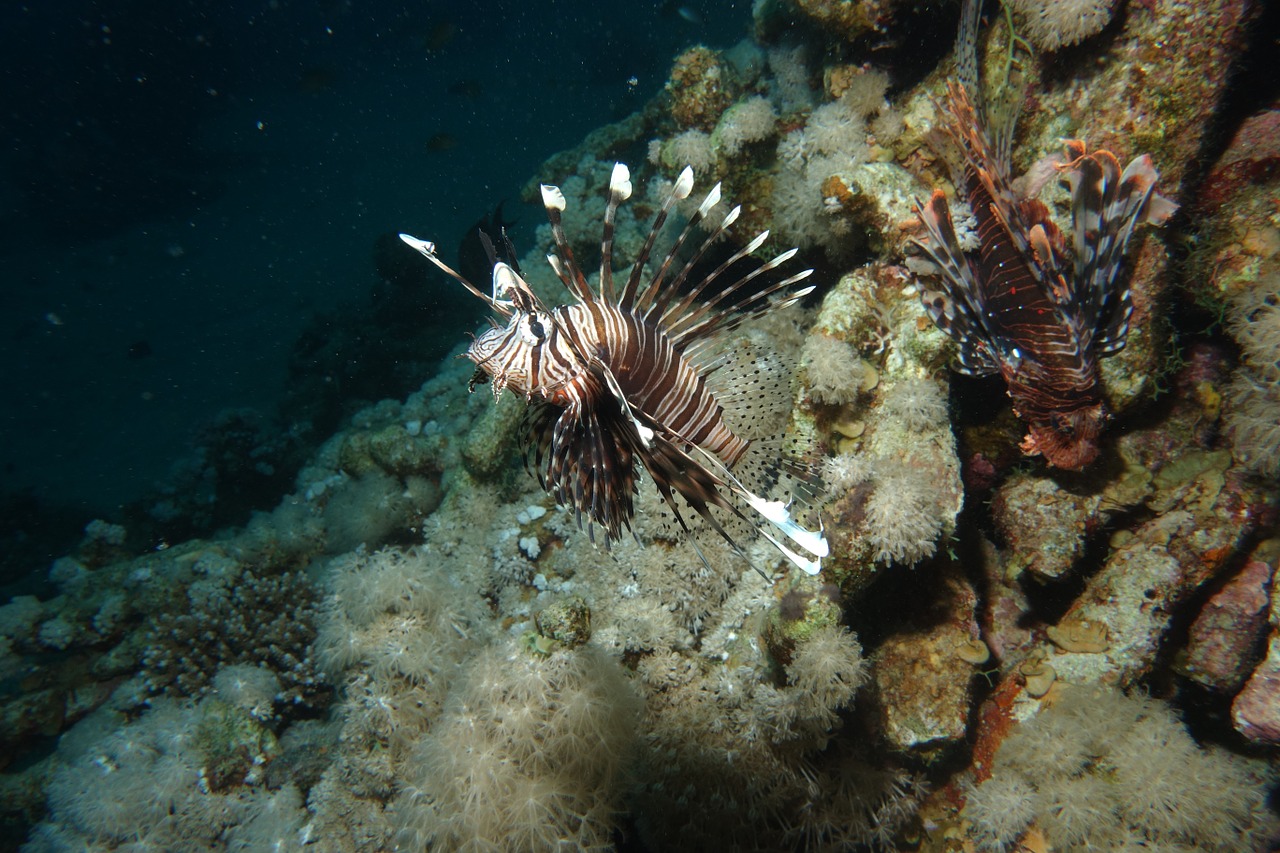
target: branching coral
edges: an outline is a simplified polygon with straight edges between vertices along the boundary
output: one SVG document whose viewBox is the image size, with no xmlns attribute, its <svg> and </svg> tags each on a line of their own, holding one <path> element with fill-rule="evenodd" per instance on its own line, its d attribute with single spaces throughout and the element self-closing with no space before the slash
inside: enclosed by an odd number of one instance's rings
<svg viewBox="0 0 1280 853">
<path fill-rule="evenodd" d="M 377 471 L 369 471 L 358 477 L 344 482 L 329 498 L 323 514 L 324 523 L 328 536 L 328 548 L 333 553 L 344 553 L 362 545 L 374 548 L 382 546 L 394 531 L 407 525 L 411 505 L 405 496 L 405 486 L 395 478 Z"/>
<path fill-rule="evenodd" d="M 209 679 L 224 666 L 240 664 L 270 668 L 282 683 L 277 699 L 286 704 L 322 702 L 328 691 L 311 657 L 310 645 L 314 638 L 317 610 L 316 591 L 304 573 L 285 570 L 270 565 L 244 566 L 213 548 L 191 554 L 190 579 L 165 609 L 152 614 L 143 657 L 143 674 L 149 689 L 174 695 L 199 697 L 208 689 Z"/>
<path fill-rule="evenodd" d="M 761 96 L 751 96 L 740 101 L 724 113 L 714 133 L 713 138 L 724 155 L 731 157 L 736 156 L 747 143 L 760 141 L 768 138 L 776 132 L 777 113 L 767 99 Z"/>
<path fill-rule="evenodd" d="M 947 423 L 947 402 L 938 384 L 930 379 L 907 379 L 894 385 L 884 396 L 884 404 L 887 414 L 904 422 L 908 429 L 919 432 L 934 428 L 941 424 Z"/>
<path fill-rule="evenodd" d="M 819 714 L 823 730 L 829 730 L 835 721 L 835 711 L 849 704 L 867 678 L 866 667 L 860 643 L 844 627 L 830 626 L 815 630 L 795 651 L 787 668 L 787 682 L 805 696 Z"/>
<path fill-rule="evenodd" d="M 802 355 L 811 396 L 822 404 L 841 404 L 853 401 L 863 389 L 870 369 L 858 356 L 848 344 L 822 334 L 812 334 L 805 342 Z"/>
<path fill-rule="evenodd" d="M 942 530 L 943 519 L 937 507 L 932 486 L 921 474 L 908 466 L 883 462 L 876 465 L 876 486 L 866 505 L 865 530 L 877 561 L 913 564 L 935 553 L 937 539 Z"/>
<path fill-rule="evenodd" d="M 119 841 L 134 835 L 145 835 L 198 795 L 199 768 L 194 743 L 196 718 L 189 708 L 170 701 L 161 701 L 137 723 L 119 729 L 55 773 L 48 790 L 52 822 L 99 841 Z"/>
<path fill-rule="evenodd" d="M 688 165 L 694 169 L 695 175 L 704 177 L 711 172 L 715 164 L 715 153 L 710 135 L 700 130 L 690 129 L 676 135 L 663 146 L 662 160 L 665 165 L 677 171 Z"/>
<path fill-rule="evenodd" d="M 59 744 L 59 763 L 48 786 L 49 813 L 25 849 L 38 852 L 80 849 L 180 850 L 217 849 L 246 850 L 301 849 L 307 840 L 301 794 L 292 783 L 271 794 L 257 786 L 244 786 L 246 770 L 260 782 L 266 747 L 273 748 L 274 740 L 266 730 L 217 699 L 205 699 L 198 707 L 162 699 L 136 722 L 126 725 L 71 749 Z M 227 785 L 235 785 L 235 791 L 219 793 Z M 235 778 L 221 773 L 235 767 Z"/>
<path fill-rule="evenodd" d="M 847 707 L 863 678 L 865 666 L 857 640 L 843 628 L 828 625 L 796 643 L 787 672 L 789 686 L 779 687 L 752 666 L 709 663 L 672 654 L 656 654 L 642 660 L 638 671 L 651 696 L 635 810 L 640 831 L 649 848 L 677 850 L 776 850 L 804 844 L 806 849 L 852 849 L 860 845 L 886 844 L 913 814 L 924 790 L 916 779 L 898 769 L 870 764 L 866 756 L 830 742 L 840 725 L 837 710 Z"/>
<path fill-rule="evenodd" d="M 360 690 L 348 690 L 348 700 L 366 709 L 370 720 L 380 720 L 377 730 L 389 735 L 405 725 L 415 728 L 439 710 L 454 671 L 469 650 L 469 644 L 483 638 L 478 597 L 469 596 L 432 565 L 429 553 L 417 550 L 386 549 L 370 554 L 357 553 L 335 562 L 329 583 L 332 593 L 325 603 L 316 651 L 325 669 L 335 675 L 361 664 L 373 678 L 368 697 Z"/>
</svg>

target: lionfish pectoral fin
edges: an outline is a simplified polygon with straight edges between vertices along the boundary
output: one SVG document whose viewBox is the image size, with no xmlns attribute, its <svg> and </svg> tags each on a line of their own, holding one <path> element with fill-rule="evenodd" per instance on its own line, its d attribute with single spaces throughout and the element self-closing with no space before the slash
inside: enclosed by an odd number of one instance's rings
<svg viewBox="0 0 1280 853">
<path fill-rule="evenodd" d="M 653 430 L 642 423 L 635 415 L 620 385 L 610 368 L 598 357 L 594 357 L 591 361 L 591 367 L 603 377 L 606 387 L 617 403 L 623 414 L 631 423 L 635 429 L 643 448 L 647 450 L 652 448 L 655 434 Z"/>
<path fill-rule="evenodd" d="M 821 559 L 829 554 L 829 545 L 823 533 L 808 530 L 791 519 L 789 505 L 782 502 L 768 500 L 752 492 L 712 453 L 698 447 L 699 451 L 717 468 L 732 492 L 762 518 L 770 523 L 794 543 L 812 555 L 815 559 L 805 558 L 783 545 L 764 528 L 758 529 L 785 556 L 795 565 L 807 574 L 816 575 L 821 571 Z"/>
<path fill-rule="evenodd" d="M 988 375 L 998 371 L 998 366 L 986 345 L 981 310 L 980 288 L 975 273 L 958 240 L 944 193 L 935 189 L 927 203 L 916 202 L 916 210 L 927 233 L 929 241 L 916 240 L 916 244 L 940 270 L 943 284 L 941 291 L 926 287 L 921 290 L 922 304 L 935 325 L 955 341 L 959 348 L 960 371 L 972 376 Z"/>
<path fill-rule="evenodd" d="M 807 574 L 815 576 L 821 572 L 821 558 L 815 559 L 807 559 L 789 548 L 766 530 L 761 529 L 760 533 L 773 544 L 773 546 L 794 564 Z"/>
<path fill-rule="evenodd" d="M 1144 223 L 1161 224 L 1176 210 L 1176 205 L 1154 192 L 1159 176 L 1149 156 L 1144 154 L 1134 159 L 1122 170 L 1114 155 L 1103 149 L 1087 154 L 1083 143 L 1072 141 L 1067 143 L 1067 156 L 1072 159 L 1062 170 L 1072 198 L 1073 246 L 1076 258 L 1075 279 L 1087 320 L 1096 331 L 1098 352 L 1105 357 L 1123 349 L 1133 308 L 1131 295 L 1121 276 L 1127 245 L 1137 226 Z"/>
</svg>

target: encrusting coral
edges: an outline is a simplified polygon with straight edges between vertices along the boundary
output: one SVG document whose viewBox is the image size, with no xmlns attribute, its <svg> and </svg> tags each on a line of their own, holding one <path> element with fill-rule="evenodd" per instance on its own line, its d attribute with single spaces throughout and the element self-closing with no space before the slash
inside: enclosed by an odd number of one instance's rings
<svg viewBox="0 0 1280 853">
<path fill-rule="evenodd" d="M 1234 454 L 1251 468 L 1269 476 L 1280 473 L 1280 385 L 1280 276 L 1273 276 L 1271 280 L 1260 282 L 1254 287 L 1239 293 L 1230 305 L 1229 327 L 1241 346 L 1244 365 L 1229 389 L 1227 423 L 1232 436 Z"/>
</svg>

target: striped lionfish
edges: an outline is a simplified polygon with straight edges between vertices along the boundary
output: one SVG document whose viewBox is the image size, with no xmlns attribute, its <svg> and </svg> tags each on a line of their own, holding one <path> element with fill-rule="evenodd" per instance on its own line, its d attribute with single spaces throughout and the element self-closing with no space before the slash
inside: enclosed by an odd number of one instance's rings
<svg viewBox="0 0 1280 853">
<path fill-rule="evenodd" d="M 960 245 L 944 193 L 936 189 L 926 204 L 916 206 L 928 237 L 916 243 L 941 270 L 942 291 L 924 290 L 922 297 L 927 314 L 959 345 L 959 371 L 967 375 L 1002 374 L 1017 413 L 1030 427 L 1021 447 L 1027 455 L 1042 454 L 1052 466 L 1078 471 L 1097 458 L 1099 436 L 1109 416 L 1102 395 L 1098 361 L 1123 349 L 1134 305 L 1121 273 L 1127 244 L 1139 223 L 1162 224 L 1177 207 L 1153 191 L 1159 176 L 1147 154 L 1136 157 L 1122 171 L 1116 157 L 1106 149 L 1088 153 L 1082 140 L 1065 141 L 1065 162 L 1058 167 L 1071 194 L 1071 248 L 1050 218 L 1048 208 L 1038 200 L 1017 198 L 1010 184 L 1010 151 L 1016 107 L 994 126 L 994 144 L 969 93 L 978 91 L 976 45 L 981 0 L 966 0 L 957 44 L 958 84 L 949 84 L 943 129 L 963 159 L 963 172 L 955 184 L 974 214 L 979 245 L 975 258 L 967 255 Z"/>
<path fill-rule="evenodd" d="M 793 521 L 788 504 L 759 496 L 734 472 L 753 444 L 726 423 L 724 405 L 707 381 L 717 365 L 713 355 L 717 339 L 749 318 L 800 300 L 813 288 L 789 289 L 812 273 L 809 269 L 754 290 L 758 278 L 789 260 L 797 250 L 785 252 L 728 285 L 718 283 L 723 272 L 764 245 L 768 232 L 760 234 L 682 294 L 692 267 L 739 217 L 740 207 L 733 208 L 670 279 L 680 247 L 720 200 L 719 183 L 706 196 L 648 282 L 642 284 L 645 265 L 668 214 L 693 188 L 692 168 L 682 171 L 656 218 L 620 293 L 615 285 L 611 259 L 617 209 L 633 192 L 628 168 L 618 163 L 611 174 L 602 232 L 599 294 L 591 290 L 561 227 L 566 201 L 558 187 L 542 185 L 541 192 L 557 248 L 547 260 L 576 303 L 548 310 L 513 265 L 493 257 L 492 294 L 486 294 L 441 261 L 433 244 L 401 233 L 401 239 L 491 307 L 505 322 L 479 334 L 465 353 L 478 367 L 473 385 L 491 378 L 495 398 L 506 389 L 526 397 L 525 441 L 540 483 L 561 506 L 570 507 L 604 530 L 607 544 L 632 523 L 638 464 L 644 467 L 683 530 L 690 530 L 677 505 L 676 494 L 745 558 L 743 551 L 710 511 L 714 506 L 744 520 L 752 511 L 782 535 L 781 539 L 760 523 L 755 525 L 795 566 L 815 575 L 828 548 L 824 536 Z M 782 542 L 783 537 L 800 548 L 801 554 Z"/>
</svg>

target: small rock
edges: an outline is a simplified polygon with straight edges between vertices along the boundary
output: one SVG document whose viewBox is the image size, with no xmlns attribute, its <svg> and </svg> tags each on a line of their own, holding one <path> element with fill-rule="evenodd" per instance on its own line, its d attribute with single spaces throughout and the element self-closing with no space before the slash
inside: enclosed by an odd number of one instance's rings
<svg viewBox="0 0 1280 853">
<path fill-rule="evenodd" d="M 1272 569 L 1265 561 L 1253 560 L 1206 602 L 1191 627 L 1188 646 L 1178 665 L 1179 672 L 1192 680 L 1209 688 L 1227 693 L 1237 690 L 1243 684 L 1256 660 L 1257 648 L 1266 626 Z"/>
<path fill-rule="evenodd" d="M 1271 637 L 1266 658 L 1253 673 L 1243 689 L 1232 704 L 1232 719 L 1235 729 L 1251 741 L 1272 745 L 1280 745 L 1280 632 Z"/>
</svg>

